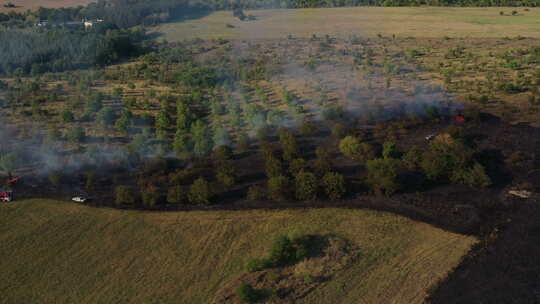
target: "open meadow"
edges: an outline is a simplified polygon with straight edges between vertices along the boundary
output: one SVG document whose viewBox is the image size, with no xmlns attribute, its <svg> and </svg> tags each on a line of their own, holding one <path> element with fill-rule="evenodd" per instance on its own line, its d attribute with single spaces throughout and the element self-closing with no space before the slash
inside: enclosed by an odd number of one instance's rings
<svg viewBox="0 0 540 304">
<path fill-rule="evenodd" d="M 156 27 L 154 31 L 163 34 L 162 38 L 171 42 L 196 38 L 207 39 L 211 38 L 266 39 L 286 38 L 289 34 L 295 37 L 311 37 L 313 33 L 320 36 L 328 34 L 332 36 L 345 37 L 356 35 L 364 37 L 373 37 L 379 35 L 395 35 L 399 37 L 440 38 L 444 36 L 466 38 L 520 36 L 540 38 L 540 8 L 499 8 L 495 7 L 483 8 L 425 7 L 344 7 L 339 8 L 279 9 L 246 11 L 246 14 L 256 16 L 256 21 L 241 21 L 234 17 L 230 11 L 218 11 L 197 19 L 168 23 Z M 514 9 L 518 15 L 512 16 Z M 504 11 L 504 16 L 499 15 Z"/>
<path fill-rule="evenodd" d="M 461 258 L 475 242 L 475 238 L 451 233 L 399 216 L 374 211 L 329 209 L 227 212 L 180 212 L 174 213 L 125 211 L 93 208 L 50 200 L 29 200 L 0 206 L 0 257 L 0 285 L 1 303 L 210 303 L 218 289 L 244 271 L 247 260 L 262 254 L 275 236 L 292 232 L 311 234 L 336 234 L 352 242 L 359 250 L 359 258 L 351 265 L 298 303 L 339 303 L 421 303 L 428 287 L 443 277 L 459 263 Z"/>
</svg>

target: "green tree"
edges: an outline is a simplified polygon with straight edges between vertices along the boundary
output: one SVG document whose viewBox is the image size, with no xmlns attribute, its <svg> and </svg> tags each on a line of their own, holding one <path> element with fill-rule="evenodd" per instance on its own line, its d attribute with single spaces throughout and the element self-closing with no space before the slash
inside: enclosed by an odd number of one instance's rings
<svg viewBox="0 0 540 304">
<path fill-rule="evenodd" d="M 265 164 L 266 174 L 268 178 L 270 178 L 282 175 L 284 173 L 283 170 L 283 166 L 281 162 L 278 158 L 272 156 L 267 158 Z"/>
<path fill-rule="evenodd" d="M 67 123 L 69 122 L 73 122 L 74 118 L 74 116 L 73 112 L 68 109 L 64 109 L 62 112 L 62 120 Z"/>
<path fill-rule="evenodd" d="M 210 185 L 204 178 L 200 177 L 194 181 L 194 182 L 190 187 L 188 196 L 189 200 L 192 204 L 202 204 L 206 205 L 210 204 L 213 197 L 213 192 Z"/>
<path fill-rule="evenodd" d="M 383 150 L 382 152 L 383 158 L 398 158 L 399 156 L 396 143 L 392 141 L 388 141 L 383 144 Z"/>
<path fill-rule="evenodd" d="M 222 126 L 217 128 L 214 132 L 213 139 L 214 145 L 219 146 L 227 146 L 231 144 L 231 141 L 230 136 L 228 130 L 224 127 Z"/>
<path fill-rule="evenodd" d="M 295 182 L 296 198 L 299 200 L 315 200 L 317 197 L 318 184 L 316 176 L 312 172 L 300 171 L 295 177 Z"/>
<path fill-rule="evenodd" d="M 289 161 L 295 158 L 298 154 L 298 147 L 296 139 L 294 135 L 288 129 L 282 128 L 279 132 L 279 137 L 283 152 L 283 158 L 288 161 Z"/>
<path fill-rule="evenodd" d="M 470 151 L 460 142 L 453 140 L 447 142 L 440 140 L 435 140 L 430 145 L 429 149 L 422 154 L 422 160 L 420 165 L 428 178 L 432 180 L 441 179 L 448 179 L 451 177 L 454 170 L 461 170 L 466 167 L 471 158 Z"/>
<path fill-rule="evenodd" d="M 316 174 L 320 176 L 324 175 L 328 172 L 332 171 L 333 166 L 330 153 L 328 149 L 323 147 L 317 147 L 316 150 L 316 158 L 314 164 L 314 169 Z"/>
<path fill-rule="evenodd" d="M 209 134 L 208 127 L 201 120 L 197 120 L 192 126 L 192 136 L 194 144 L 193 150 L 196 155 L 201 156 L 205 156 L 211 151 L 212 147 L 212 143 Z"/>
<path fill-rule="evenodd" d="M 327 172 L 323 177 L 322 182 L 324 190 L 328 197 L 332 200 L 336 200 L 341 198 L 345 195 L 346 191 L 345 179 L 341 174 L 333 172 Z"/>
<path fill-rule="evenodd" d="M 179 185 L 175 185 L 168 188 L 167 197 L 167 202 L 170 204 L 181 204 L 185 202 L 186 198 L 186 194 L 183 188 Z"/>
<path fill-rule="evenodd" d="M 122 133 L 126 135 L 128 134 L 130 125 L 131 125 L 131 112 L 127 111 L 124 111 L 119 119 L 116 120 L 115 124 L 115 128 L 117 131 Z"/>
<path fill-rule="evenodd" d="M 102 128 L 106 128 L 112 125 L 114 121 L 115 117 L 114 111 L 109 107 L 103 107 L 98 113 L 96 118 L 98 123 Z"/>
<path fill-rule="evenodd" d="M 153 185 L 149 185 L 141 191 L 141 197 L 143 202 L 145 206 L 151 208 L 157 205 L 161 197 L 159 190 L 156 186 Z"/>
<path fill-rule="evenodd" d="M 133 195 L 133 191 L 131 187 L 123 185 L 115 187 L 115 203 L 118 205 L 133 205 L 135 202 L 135 196 Z"/>
<path fill-rule="evenodd" d="M 237 177 L 236 176 L 236 171 L 232 162 L 230 161 L 222 161 L 217 165 L 216 172 L 216 179 L 222 184 L 227 187 L 229 187 L 233 186 L 236 182 Z"/>
<path fill-rule="evenodd" d="M 359 139 L 352 136 L 348 136 L 340 141 L 339 148 L 342 153 L 346 156 L 356 161 L 365 162 L 373 158 L 375 153 L 373 149 L 370 144 L 365 143 L 361 143 Z"/>
<path fill-rule="evenodd" d="M 279 175 L 281 176 L 274 176 L 269 178 L 267 184 L 268 197 L 273 200 L 282 200 L 286 199 L 289 195 L 289 181 L 285 176 Z"/>
<path fill-rule="evenodd" d="M 254 186 L 250 186 L 247 193 L 247 199 L 250 200 L 262 200 L 266 199 L 266 191 L 263 187 L 256 185 L 252 185 Z"/>
<path fill-rule="evenodd" d="M 187 130 L 190 128 L 191 122 L 191 115 L 190 110 L 188 106 L 185 102 L 181 101 L 177 101 L 177 112 L 176 125 L 178 130 Z"/>
<path fill-rule="evenodd" d="M 76 125 L 75 127 L 68 129 L 68 132 L 67 137 L 68 141 L 74 144 L 78 144 L 82 142 L 84 139 L 86 135 L 84 130 L 80 125 Z"/>
<path fill-rule="evenodd" d="M 366 182 L 375 193 L 383 193 L 387 195 L 390 195 L 399 190 L 400 186 L 398 178 L 398 169 L 399 163 L 397 160 L 389 158 L 386 159 L 382 158 L 368 160 L 366 165 L 367 169 L 367 175 Z"/>
<path fill-rule="evenodd" d="M 189 152 L 189 138 L 187 134 L 183 131 L 182 130 L 178 130 L 175 135 L 173 142 L 173 149 L 175 152 L 177 156 L 182 157 L 185 153 Z"/>
</svg>

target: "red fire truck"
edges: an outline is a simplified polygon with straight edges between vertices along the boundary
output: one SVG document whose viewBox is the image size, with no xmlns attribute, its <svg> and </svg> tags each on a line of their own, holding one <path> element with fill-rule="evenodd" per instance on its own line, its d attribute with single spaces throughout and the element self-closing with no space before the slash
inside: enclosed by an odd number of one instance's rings
<svg viewBox="0 0 540 304">
<path fill-rule="evenodd" d="M 4 190 L 0 189 L 0 202 L 11 202 L 13 199 L 12 191 L 10 190 Z"/>
</svg>

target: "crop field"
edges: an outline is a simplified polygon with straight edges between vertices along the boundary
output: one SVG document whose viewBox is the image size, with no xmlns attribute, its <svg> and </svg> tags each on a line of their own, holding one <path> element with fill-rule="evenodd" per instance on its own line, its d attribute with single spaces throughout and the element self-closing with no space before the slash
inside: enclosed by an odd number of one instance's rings
<svg viewBox="0 0 540 304">
<path fill-rule="evenodd" d="M 256 17 L 254 21 L 241 21 L 233 17 L 230 11 L 215 12 L 201 18 L 164 24 L 153 30 L 163 34 L 162 38 L 171 42 L 195 38 L 279 39 L 291 35 L 297 37 L 310 37 L 314 34 L 344 37 L 355 35 L 366 37 L 373 37 L 379 35 L 395 35 L 399 37 L 440 38 L 444 36 L 465 38 L 492 37 L 502 38 L 508 36 L 540 37 L 540 8 L 479 8 L 413 7 L 387 8 L 379 7 L 356 7 L 352 8 L 331 8 L 256 10 L 245 12 Z M 514 9 L 517 14 L 512 16 Z M 499 12 L 505 12 L 502 17 Z"/>
<path fill-rule="evenodd" d="M 96 2 L 93 0 L 13 0 L 9 1 L 5 0 L 1 0 L 0 3 L 0 12 L 6 12 L 13 11 L 20 12 L 28 10 L 34 10 L 40 7 L 50 8 L 75 7 L 81 5 L 86 5 L 92 2 Z M 9 8 L 2 6 L 5 4 L 11 2 L 16 6 L 13 8 Z"/>
<path fill-rule="evenodd" d="M 329 209 L 225 212 L 179 212 L 175 213 L 141 212 L 100 209 L 48 200 L 29 200 L 0 206 L 0 221 L 5 224 L 0 227 L 0 268 L 0 303 L 210 303 L 217 290 L 244 270 L 247 261 L 265 251 L 274 236 L 292 232 L 318 234 L 336 234 L 349 240 L 359 248 L 359 257 L 352 266 L 338 274 L 335 278 L 307 296 L 301 303 L 329 303 L 329 298 L 338 303 L 374 303 L 382 300 L 386 303 L 421 303 L 428 287 L 448 273 L 475 242 L 475 238 L 451 233 L 399 216 L 374 211 Z"/>
</svg>

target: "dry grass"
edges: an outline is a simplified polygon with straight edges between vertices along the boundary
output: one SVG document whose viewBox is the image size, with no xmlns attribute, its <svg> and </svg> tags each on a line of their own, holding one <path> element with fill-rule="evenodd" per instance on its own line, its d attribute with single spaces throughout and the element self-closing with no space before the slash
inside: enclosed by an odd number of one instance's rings
<svg viewBox="0 0 540 304">
<path fill-rule="evenodd" d="M 22 12 L 28 10 L 34 10 L 40 7 L 50 8 L 71 7 L 75 7 L 81 5 L 86 5 L 92 2 L 96 2 L 96 0 L 0 0 L 0 12 L 7 12 L 11 11 Z M 5 8 L 3 5 L 10 2 L 17 6 L 14 8 Z"/>
<path fill-rule="evenodd" d="M 340 210 L 336 209 L 226 212 L 184 212 L 170 213 L 125 211 L 89 208 L 74 204 L 43 200 L 18 201 L 11 205 L 0 205 L 0 270 L 0 303 L 209 303 L 219 288 L 242 272 L 247 261 L 264 253 L 275 235 L 291 232 L 318 234 L 335 233 L 349 240 L 361 250 L 361 255 L 350 267 L 304 299 L 301 303 L 420 303 L 424 297 L 427 288 L 458 264 L 462 256 L 476 240 L 472 238 L 446 232 L 428 225 L 390 214 L 363 210 Z"/>
<path fill-rule="evenodd" d="M 540 37 L 540 9 L 533 8 L 525 12 L 523 8 L 478 8 L 416 7 L 385 8 L 380 7 L 358 7 L 354 8 L 339 8 L 272 10 L 259 10 L 246 12 L 257 17 L 256 21 L 243 22 L 233 17 L 231 12 L 222 11 L 216 12 L 202 18 L 161 25 L 154 30 L 161 32 L 168 41 L 176 41 L 200 37 L 204 39 L 209 38 L 268 39 L 284 38 L 291 34 L 295 36 L 308 37 L 314 34 L 346 37 L 350 35 L 369 36 L 376 36 L 376 34 L 435 38 L 444 36 L 457 37 L 500 37 L 521 35 L 528 37 Z M 512 10 L 519 10 L 519 16 L 509 16 Z M 507 16 L 499 16 L 500 11 L 505 11 Z M 234 25 L 230 29 L 226 24 Z"/>
</svg>

